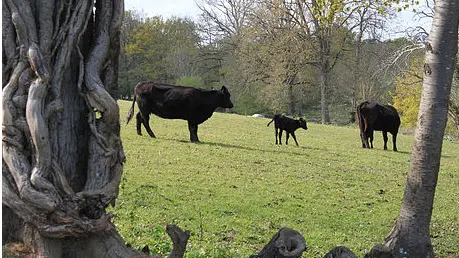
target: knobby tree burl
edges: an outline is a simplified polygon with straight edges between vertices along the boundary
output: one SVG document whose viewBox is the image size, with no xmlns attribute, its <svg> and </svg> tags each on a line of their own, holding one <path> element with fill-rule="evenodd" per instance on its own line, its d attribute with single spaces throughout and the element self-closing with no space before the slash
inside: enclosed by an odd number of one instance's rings
<svg viewBox="0 0 459 258">
<path fill-rule="evenodd" d="M 131 257 L 136 254 L 126 247 L 114 228 L 105 210 L 117 197 L 124 157 L 120 136 L 119 111 L 115 98 L 117 85 L 120 28 L 124 10 L 123 0 L 83 0 L 52 1 L 4 0 L 2 4 L 3 77 L 2 84 L 2 149 L 2 206 L 10 217 L 4 219 L 4 238 L 23 241 L 32 247 L 36 257 L 104 257 Z"/>
</svg>

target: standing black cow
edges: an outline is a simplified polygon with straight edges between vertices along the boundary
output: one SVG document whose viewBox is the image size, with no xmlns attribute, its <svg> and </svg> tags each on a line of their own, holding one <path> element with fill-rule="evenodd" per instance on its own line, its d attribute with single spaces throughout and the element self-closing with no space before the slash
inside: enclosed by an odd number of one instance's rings
<svg viewBox="0 0 459 258">
<path fill-rule="evenodd" d="M 398 113 L 396 109 L 389 105 L 385 105 L 374 102 L 365 101 L 358 106 L 356 112 L 357 118 L 358 124 L 359 122 L 360 134 L 363 148 L 373 148 L 373 131 L 382 131 L 384 142 L 384 150 L 387 150 L 387 140 L 388 142 L 387 132 L 392 133 L 393 150 L 397 151 L 396 143 L 396 139 L 398 132 L 400 124 L 400 118 Z M 368 138 L 371 142 L 369 144 Z"/>
<path fill-rule="evenodd" d="M 137 133 L 141 136 L 141 124 L 143 124 L 146 130 L 151 137 L 156 138 L 149 125 L 149 117 L 151 113 L 166 119 L 180 119 L 187 120 L 190 133 L 190 138 L 191 142 L 199 142 L 198 135 L 198 125 L 210 118 L 217 107 L 228 108 L 232 108 L 233 105 L 230 99 L 230 94 L 225 86 L 218 90 L 214 90 L 200 89 L 191 87 L 177 86 L 152 82 L 141 82 L 136 85 L 135 90 L 135 94 L 133 102 L 128 114 L 127 123 L 132 119 L 134 111 L 134 106 L 136 99 L 140 110 L 136 115 L 137 123 Z"/>
<path fill-rule="evenodd" d="M 298 143 L 295 135 L 295 131 L 299 128 L 303 128 L 305 130 L 309 129 L 307 127 L 306 121 L 302 118 L 297 119 L 297 120 L 287 117 L 283 115 L 276 114 L 274 117 L 267 125 L 268 127 L 274 120 L 275 130 L 276 144 L 278 144 L 278 137 L 279 139 L 279 144 L 283 144 L 281 143 L 282 133 L 284 129 L 286 132 L 286 144 L 288 144 L 289 136 L 291 134 L 297 146 L 298 146 Z M 280 132 L 277 131 L 280 130 Z"/>
</svg>

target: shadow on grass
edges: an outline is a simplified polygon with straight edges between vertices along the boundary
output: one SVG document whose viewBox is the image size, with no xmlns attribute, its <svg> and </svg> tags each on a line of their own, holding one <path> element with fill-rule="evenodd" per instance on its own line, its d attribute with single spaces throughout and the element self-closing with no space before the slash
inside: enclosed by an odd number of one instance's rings
<svg viewBox="0 0 459 258">
<path fill-rule="evenodd" d="M 200 144 L 212 146 L 216 146 L 225 148 L 229 148 L 245 150 L 254 151 L 258 151 L 270 153 L 278 153 L 291 154 L 301 156 L 307 156 L 307 154 L 294 152 L 295 151 L 283 150 L 270 150 L 255 148 L 247 147 L 233 144 L 223 143 L 211 142 L 201 141 L 196 143 L 192 143 L 188 140 L 181 139 L 165 138 L 160 138 L 161 140 L 170 141 L 180 142 L 181 143 Z M 309 146 L 304 146 L 300 145 L 298 148 L 305 150 L 320 151 L 324 151 L 326 152 L 330 150 L 327 148 L 321 148 Z M 411 151 L 401 151 L 399 150 L 395 153 L 399 153 L 405 155 L 411 155 Z M 381 151 L 386 152 L 394 152 L 390 150 L 385 151 L 381 149 L 374 148 L 369 150 Z M 444 155 L 443 153 L 442 158 L 452 158 L 448 155 Z M 275 145 L 281 148 L 286 145 Z M 148 138 L 154 140 L 158 138 L 153 138 L 148 137 Z M 142 144 L 145 145 L 147 144 Z"/>
<path fill-rule="evenodd" d="M 256 148 L 248 147 L 237 145 L 225 143 L 210 142 L 202 141 L 195 143 L 191 143 L 190 141 L 178 139 L 164 138 L 162 140 L 179 142 L 182 143 L 186 143 L 203 145 L 214 146 L 225 148 L 229 148 L 242 150 L 255 151 L 270 153 L 278 153 L 291 154 L 301 156 L 308 156 L 307 154 L 295 152 L 294 152 L 292 148 L 292 151 L 284 150 L 269 150 Z M 324 149 L 313 148 L 300 146 L 299 148 L 306 149 L 313 149 L 320 150 L 324 151 Z M 279 148 L 283 146 L 278 144 Z"/>
<path fill-rule="evenodd" d="M 411 155 L 411 151 L 397 151 L 397 153 L 399 153 L 407 155 Z"/>
<path fill-rule="evenodd" d="M 399 151 L 394 151 L 391 149 L 385 150 L 382 148 L 363 148 L 359 147 L 358 149 L 370 151 L 375 151 L 383 153 L 394 153 L 398 154 L 396 153 L 407 155 L 407 154 L 410 155 L 411 153 L 411 151 L 403 151 L 397 150 Z"/>
<path fill-rule="evenodd" d="M 293 146 L 295 147 L 289 150 L 287 149 L 282 149 L 280 148 L 285 148 L 285 145 L 276 145 L 280 149 L 276 150 L 270 150 L 255 148 L 241 146 L 237 145 L 221 143 L 209 142 L 202 142 L 199 144 L 204 144 L 214 146 L 218 146 L 222 147 L 240 149 L 253 151 L 257 151 L 269 153 L 276 153 L 291 154 L 301 156 L 309 156 L 308 154 L 295 152 L 295 148 L 306 150 L 327 151 L 327 149 L 323 148 L 319 148 L 307 146 L 303 146 L 287 145 L 288 146 Z"/>
<path fill-rule="evenodd" d="M 412 152 L 410 151 L 402 151 L 398 150 L 399 151 L 393 153 L 397 153 L 407 155 L 411 155 Z M 390 152 L 394 152 L 391 150 L 375 149 L 369 149 L 372 150 L 382 151 L 383 153 Z M 441 157 L 444 158 L 450 158 L 450 156 L 448 155 L 442 154 Z"/>
</svg>

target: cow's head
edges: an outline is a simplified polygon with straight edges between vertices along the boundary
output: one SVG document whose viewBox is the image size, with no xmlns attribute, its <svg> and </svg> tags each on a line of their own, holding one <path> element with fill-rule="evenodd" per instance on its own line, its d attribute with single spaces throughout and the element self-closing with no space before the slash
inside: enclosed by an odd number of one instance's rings
<svg viewBox="0 0 459 258">
<path fill-rule="evenodd" d="M 219 106 L 225 108 L 231 108 L 233 107 L 233 103 L 232 103 L 230 98 L 230 94 L 228 90 L 225 86 L 222 86 L 222 88 L 220 90 L 221 95 L 220 93 L 221 98 L 220 101 Z"/>
<path fill-rule="evenodd" d="M 298 122 L 299 122 L 300 127 L 306 130 L 308 129 L 306 121 L 302 118 L 299 118 Z"/>
</svg>

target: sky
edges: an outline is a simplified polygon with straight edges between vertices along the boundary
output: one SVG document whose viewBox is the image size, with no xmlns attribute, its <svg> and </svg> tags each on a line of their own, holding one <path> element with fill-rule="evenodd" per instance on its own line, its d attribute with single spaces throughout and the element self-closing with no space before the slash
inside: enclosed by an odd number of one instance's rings
<svg viewBox="0 0 459 258">
<path fill-rule="evenodd" d="M 184 18 L 190 18 L 197 21 L 197 17 L 200 11 L 196 5 L 195 0 L 125 0 L 125 10 L 135 10 L 143 12 L 149 17 L 160 15 L 165 19 L 170 18 L 173 16 Z M 390 27 L 391 28 L 386 37 L 391 38 L 395 38 L 404 36 L 403 32 L 404 28 L 420 25 L 424 27 L 429 33 L 431 20 L 424 19 L 418 20 L 411 11 L 403 11 L 396 20 L 391 21 Z"/>
<path fill-rule="evenodd" d="M 196 20 L 199 10 L 194 0 L 125 0 L 125 10 L 136 10 L 145 12 L 149 18 L 150 17 L 160 15 L 164 18 L 170 18 L 173 16 L 184 18 L 190 18 Z"/>
</svg>

